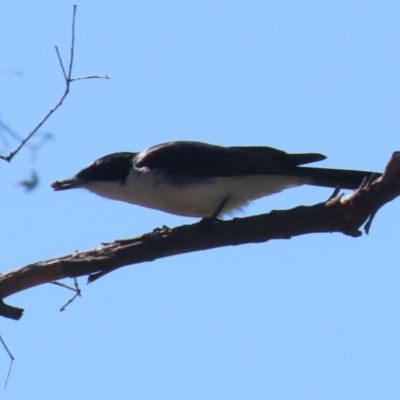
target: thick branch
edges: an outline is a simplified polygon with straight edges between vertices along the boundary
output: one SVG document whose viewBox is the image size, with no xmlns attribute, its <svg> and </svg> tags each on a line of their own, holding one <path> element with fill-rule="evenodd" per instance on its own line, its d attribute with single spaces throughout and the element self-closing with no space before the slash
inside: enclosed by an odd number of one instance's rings
<svg viewBox="0 0 400 400">
<path fill-rule="evenodd" d="M 195 223 L 170 229 L 165 227 L 132 239 L 122 240 L 102 245 L 101 247 L 31 264 L 7 273 L 0 275 L 0 299 L 34 286 L 64 278 L 88 275 L 88 281 L 91 282 L 120 267 L 180 254 L 225 246 L 264 242 L 273 239 L 286 239 L 303 234 L 329 232 L 338 232 L 355 237 L 361 236 L 360 227 L 364 225 L 367 232 L 370 227 L 372 219 L 380 207 L 400 195 L 400 152 L 395 152 L 390 160 L 383 175 L 372 182 L 364 182 L 361 187 L 345 199 L 337 195 L 325 202 L 311 206 L 300 206 L 289 210 L 273 211 L 268 214 L 226 221 L 219 221 L 214 224 Z M 22 314 L 22 309 L 16 309 L 12 313 L 12 307 L 0 302 L 0 315 L 17 320 Z"/>
</svg>

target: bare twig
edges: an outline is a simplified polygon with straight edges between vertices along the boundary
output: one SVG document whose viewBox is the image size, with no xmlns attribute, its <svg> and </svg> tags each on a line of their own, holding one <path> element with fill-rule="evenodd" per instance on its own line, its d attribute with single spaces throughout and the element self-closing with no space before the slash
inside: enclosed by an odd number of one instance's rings
<svg viewBox="0 0 400 400">
<path fill-rule="evenodd" d="M 70 83 L 71 77 L 73 64 L 74 56 L 75 35 L 75 24 L 76 10 L 77 6 L 75 4 L 73 7 L 72 32 L 71 44 L 70 53 L 70 60 L 68 74 L 67 81 L 69 81 Z"/>
<path fill-rule="evenodd" d="M 55 46 L 55 51 L 56 49 L 57 56 L 59 60 L 60 64 L 63 74 L 64 78 L 66 83 L 68 84 L 68 77 L 67 77 L 63 63 L 62 58 L 59 51 L 58 46 Z"/>
<path fill-rule="evenodd" d="M 385 204 L 400 195 L 400 151 L 393 154 L 385 170 L 384 174 L 373 182 L 366 182 L 346 199 L 339 194 L 325 202 L 310 206 L 300 206 L 289 210 L 273 211 L 267 214 L 224 221 L 206 227 L 200 223 L 172 228 L 164 227 L 138 237 L 104 244 L 97 248 L 74 253 L 64 256 L 31 264 L 0 275 L 0 299 L 31 287 L 69 277 L 88 276 L 88 281 L 92 282 L 116 269 L 128 265 L 151 261 L 165 257 L 219 247 L 253 243 L 259 243 L 274 239 L 287 239 L 310 233 L 338 232 L 354 237 L 362 236 L 360 228 Z M 22 315 L 23 310 L 6 304 L 0 300 L 0 315 L 8 318 L 19 319 Z"/>
<path fill-rule="evenodd" d="M 85 76 L 73 78 L 70 79 L 70 82 L 75 81 L 81 80 L 96 79 L 111 79 L 106 75 L 102 76 L 96 75 L 93 75 L 89 76 Z"/>
<path fill-rule="evenodd" d="M 75 292 L 75 295 L 64 304 L 60 309 L 60 311 L 64 311 L 68 305 L 72 303 L 78 296 L 81 297 L 81 291 L 78 285 L 78 283 L 77 278 L 74 278 L 74 287 L 68 285 L 64 283 L 55 281 L 51 282 L 52 284 L 60 286 L 73 291 Z"/>
<path fill-rule="evenodd" d="M 60 311 L 64 311 L 68 305 L 72 303 L 78 296 L 81 297 L 81 292 L 79 291 L 60 308 Z"/>
<path fill-rule="evenodd" d="M 77 291 L 76 288 L 76 283 L 77 285 L 76 279 L 75 277 L 75 287 L 73 287 L 62 282 L 54 281 L 49 283 L 68 289 L 71 290 L 75 292 Z"/>
<path fill-rule="evenodd" d="M 338 195 L 340 191 L 340 186 L 336 186 L 333 192 L 328 199 L 328 201 L 338 196 Z"/>
<path fill-rule="evenodd" d="M 41 127 L 47 120 L 62 104 L 64 100 L 68 94 L 70 90 L 70 86 L 71 82 L 79 80 L 88 79 L 109 79 L 108 76 L 100 76 L 96 75 L 72 78 L 71 76 L 74 58 L 75 34 L 75 22 L 77 5 L 73 5 L 72 29 L 72 33 L 69 66 L 67 74 L 59 51 L 56 45 L 56 51 L 64 77 L 66 85 L 63 94 L 54 107 L 50 109 L 44 117 L 19 144 L 16 148 L 7 155 L 0 155 L 0 159 L 10 162 L 12 159 L 30 139 Z"/>
<path fill-rule="evenodd" d="M 8 353 L 10 360 L 9 368 L 7 373 L 4 385 L 4 389 L 6 389 L 10 375 L 12 367 L 12 365 L 15 359 L 5 343 L 1 335 L 0 336 L 0 341 L 7 353 Z"/>
<path fill-rule="evenodd" d="M 75 295 L 63 305 L 60 309 L 60 311 L 64 311 L 68 305 L 72 303 L 78 296 L 81 297 L 81 291 L 78 285 L 78 282 L 76 276 L 74 279 L 74 288 L 71 287 L 69 288 L 75 291 Z"/>
</svg>

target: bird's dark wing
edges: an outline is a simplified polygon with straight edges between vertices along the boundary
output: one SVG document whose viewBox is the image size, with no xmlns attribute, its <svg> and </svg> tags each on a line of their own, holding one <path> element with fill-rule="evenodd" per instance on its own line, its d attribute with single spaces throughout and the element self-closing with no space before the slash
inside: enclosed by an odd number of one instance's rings
<svg viewBox="0 0 400 400">
<path fill-rule="evenodd" d="M 269 147 L 223 147 L 197 142 L 178 141 L 161 144 L 150 148 L 138 154 L 135 159 L 135 167 L 140 168 L 146 167 L 150 169 L 161 170 L 165 173 L 184 176 L 186 175 L 203 177 L 214 176 L 235 176 L 269 174 L 278 174 L 293 173 L 298 165 L 322 160 L 327 158 L 320 154 L 307 153 L 303 154 L 291 154 Z"/>
<path fill-rule="evenodd" d="M 326 156 L 318 153 L 295 153 L 291 154 L 271 147 L 263 146 L 254 146 L 252 147 L 228 147 L 228 149 L 232 149 L 245 151 L 250 152 L 254 156 L 259 156 L 264 158 L 269 157 L 274 160 L 293 167 L 314 162 L 321 161 L 327 158 Z"/>
</svg>

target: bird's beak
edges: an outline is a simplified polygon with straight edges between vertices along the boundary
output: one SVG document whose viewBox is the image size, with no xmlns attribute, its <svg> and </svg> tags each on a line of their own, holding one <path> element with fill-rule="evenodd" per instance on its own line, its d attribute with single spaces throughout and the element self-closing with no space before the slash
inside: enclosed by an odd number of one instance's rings
<svg viewBox="0 0 400 400">
<path fill-rule="evenodd" d="M 72 178 L 60 181 L 55 181 L 51 183 L 51 187 L 56 191 L 77 188 L 81 187 L 82 181 L 75 177 L 73 178 Z"/>
</svg>

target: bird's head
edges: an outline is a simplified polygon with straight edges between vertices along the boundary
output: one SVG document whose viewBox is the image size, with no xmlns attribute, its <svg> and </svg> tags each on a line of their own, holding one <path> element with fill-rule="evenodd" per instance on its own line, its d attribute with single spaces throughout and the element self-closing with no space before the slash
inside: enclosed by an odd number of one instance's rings
<svg viewBox="0 0 400 400">
<path fill-rule="evenodd" d="M 124 184 L 133 166 L 134 160 L 136 153 L 122 152 L 108 155 L 97 160 L 87 167 L 78 172 L 74 177 L 63 180 L 55 181 L 50 186 L 56 191 L 78 188 L 86 188 L 94 183 L 108 182 L 112 182 Z"/>
</svg>

